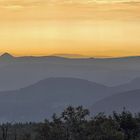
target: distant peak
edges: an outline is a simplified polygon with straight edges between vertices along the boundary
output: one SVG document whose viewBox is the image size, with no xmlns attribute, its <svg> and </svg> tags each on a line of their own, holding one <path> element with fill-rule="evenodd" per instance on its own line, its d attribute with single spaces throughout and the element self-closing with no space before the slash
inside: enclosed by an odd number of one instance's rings
<svg viewBox="0 0 140 140">
<path fill-rule="evenodd" d="M 0 56 L 2 58 L 9 59 L 14 57 L 12 55 L 8 53 L 5 53 Z"/>
</svg>

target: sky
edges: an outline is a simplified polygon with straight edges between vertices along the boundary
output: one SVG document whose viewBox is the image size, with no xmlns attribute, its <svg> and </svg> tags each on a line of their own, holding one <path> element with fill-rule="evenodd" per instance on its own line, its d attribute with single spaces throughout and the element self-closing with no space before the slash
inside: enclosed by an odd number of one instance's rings
<svg viewBox="0 0 140 140">
<path fill-rule="evenodd" d="M 74 0 L 0 0 L 0 53 L 7 52 L 17 56 L 26 55 L 48 55 L 65 54 L 69 54 L 69 56 L 74 56 L 71 54 L 77 54 L 77 56 L 100 57 L 112 57 L 129 56 L 140 55 L 140 0 Z"/>
</svg>

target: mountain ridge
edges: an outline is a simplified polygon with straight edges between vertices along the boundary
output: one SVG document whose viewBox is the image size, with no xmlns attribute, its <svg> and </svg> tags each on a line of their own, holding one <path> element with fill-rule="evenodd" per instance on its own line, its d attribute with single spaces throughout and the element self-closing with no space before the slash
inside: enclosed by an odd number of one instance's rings
<svg viewBox="0 0 140 140">
<path fill-rule="evenodd" d="M 114 111 L 116 112 L 120 112 L 125 108 L 133 113 L 135 113 L 140 112 L 140 101 L 139 103 L 140 97 L 140 89 L 136 89 L 134 90 L 123 92 L 116 94 L 109 96 L 111 97 L 106 97 L 106 98 L 96 102 L 97 103 L 94 103 L 90 109 L 92 113 L 96 113 L 96 114 L 100 112 L 104 112 L 106 114 L 110 114 Z"/>
<path fill-rule="evenodd" d="M 15 56 L 7 52 L 6 52 L 2 54 L 1 55 L 0 57 L 14 58 L 18 59 L 23 58 L 59 58 L 72 59 L 76 59 L 78 60 L 83 59 L 87 60 L 86 59 L 88 60 L 89 59 L 104 60 L 109 60 L 114 59 L 112 60 L 127 59 L 133 59 L 140 58 L 140 56 L 128 56 L 114 57 L 104 57 L 106 58 L 100 57 L 95 57 L 80 55 L 79 54 L 76 56 L 80 56 L 78 57 L 66 57 L 69 56 L 75 56 L 77 55 L 75 54 L 60 54 L 48 55 L 34 56 L 31 55 L 27 56 Z"/>
<path fill-rule="evenodd" d="M 54 112 L 58 113 L 62 111 L 65 107 L 70 105 L 75 106 L 83 105 L 83 106 L 87 108 L 91 107 L 91 113 L 95 113 L 105 111 L 108 113 L 112 113 L 113 109 L 117 109 L 115 110 L 118 111 L 118 108 L 115 108 L 114 104 L 117 100 L 117 104 L 120 108 L 119 109 L 120 111 L 125 106 L 131 109 L 128 103 L 131 103 L 131 100 L 135 99 L 137 101 L 132 103 L 138 105 L 139 105 L 140 93 L 140 89 L 136 90 L 126 91 L 121 89 L 121 90 L 115 90 L 118 88 L 114 88 L 86 80 L 78 78 L 64 77 L 52 77 L 45 79 L 37 82 L 26 87 L 16 90 L 0 92 L 0 111 L 1 109 L 0 119 L 1 121 L 4 117 L 7 121 L 15 120 L 20 121 L 39 121 L 47 117 L 49 118 Z M 140 109 L 139 106 L 137 106 L 136 110 Z M 132 94 L 130 94 L 136 91 L 137 93 Z M 121 106 L 119 106 L 119 103 L 121 103 Z M 123 92 L 119 92 L 122 90 Z M 134 96 L 132 95 L 136 95 L 136 97 Z M 113 107 L 112 111 L 111 107 Z M 125 95 L 130 95 L 128 96 Z M 126 96 L 127 98 L 124 97 Z M 133 109 L 132 112 L 134 111 Z"/>
<path fill-rule="evenodd" d="M 108 87 L 105 86 L 100 84 L 95 83 L 85 80 L 73 78 L 47 78 L 49 79 L 42 80 L 34 84 L 27 87 L 16 90 L 6 92 L 0 92 L 0 111 L 1 109 L 0 119 L 1 121 L 3 117 L 4 118 L 8 121 L 14 120 L 21 121 L 30 121 L 30 119 L 35 121 L 43 119 L 47 117 L 51 117 L 51 116 L 54 112 L 58 112 L 63 110 L 66 106 L 71 105 L 75 105 L 75 106 L 79 105 L 88 106 L 92 104 L 94 102 L 105 97 L 106 96 L 108 96 Z"/>
</svg>

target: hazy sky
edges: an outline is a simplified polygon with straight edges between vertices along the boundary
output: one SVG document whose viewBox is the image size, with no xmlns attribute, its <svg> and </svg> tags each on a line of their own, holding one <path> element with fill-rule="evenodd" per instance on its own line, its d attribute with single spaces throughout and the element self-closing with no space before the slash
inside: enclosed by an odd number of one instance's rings
<svg viewBox="0 0 140 140">
<path fill-rule="evenodd" d="M 140 55 L 140 0 L 74 0 L 0 0 L 0 53 L 7 52 L 11 53 L 15 55 L 40 55 L 63 54 L 80 54 L 88 56 L 95 56 L 102 57 L 134 55 Z"/>
</svg>

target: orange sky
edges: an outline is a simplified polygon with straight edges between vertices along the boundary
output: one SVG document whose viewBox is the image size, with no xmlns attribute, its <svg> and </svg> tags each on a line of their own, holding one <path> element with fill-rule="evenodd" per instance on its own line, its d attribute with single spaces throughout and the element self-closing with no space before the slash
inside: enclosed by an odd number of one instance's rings
<svg viewBox="0 0 140 140">
<path fill-rule="evenodd" d="M 15 55 L 40 55 L 63 54 L 81 54 L 87 56 L 106 57 L 134 55 L 140 55 L 140 1 L 138 0 L 133 1 L 125 0 L 0 0 L 0 53 L 7 52 L 11 53 Z"/>
</svg>

